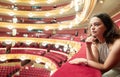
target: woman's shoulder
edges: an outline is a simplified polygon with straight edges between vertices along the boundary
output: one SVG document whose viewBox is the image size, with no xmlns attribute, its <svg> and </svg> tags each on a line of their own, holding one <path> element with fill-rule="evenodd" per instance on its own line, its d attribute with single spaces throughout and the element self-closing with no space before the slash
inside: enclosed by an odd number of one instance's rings
<svg viewBox="0 0 120 77">
<path fill-rule="evenodd" d="M 120 44 L 120 38 L 119 38 L 115 40 L 114 44 L 117 44 L 115 43 Z"/>
<path fill-rule="evenodd" d="M 113 44 L 113 47 L 119 49 L 120 49 L 120 38 L 118 39 L 116 39 Z"/>
</svg>

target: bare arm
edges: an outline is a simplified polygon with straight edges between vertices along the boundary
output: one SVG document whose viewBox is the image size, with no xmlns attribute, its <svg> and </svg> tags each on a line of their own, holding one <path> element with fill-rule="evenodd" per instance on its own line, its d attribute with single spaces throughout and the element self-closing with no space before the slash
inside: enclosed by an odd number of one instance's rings
<svg viewBox="0 0 120 77">
<path fill-rule="evenodd" d="M 120 53 L 120 40 L 117 40 L 112 47 L 112 49 L 109 54 L 105 62 L 104 63 L 104 64 L 99 63 L 92 60 L 87 60 L 89 66 L 91 66 L 97 68 L 101 70 L 106 70 L 106 71 L 110 69 L 116 65 L 120 60 L 120 55 L 119 57 Z"/>
<path fill-rule="evenodd" d="M 98 50 L 95 44 L 90 44 L 92 45 L 87 44 L 86 47 L 86 49 L 87 59 L 92 60 L 98 62 Z"/>
<path fill-rule="evenodd" d="M 95 61 L 99 62 L 98 61 L 98 51 L 97 46 L 94 41 L 96 38 L 95 39 L 92 35 L 90 38 L 89 36 L 86 40 L 86 49 L 87 59 Z"/>
<path fill-rule="evenodd" d="M 75 64 L 84 63 L 88 65 L 89 66 L 102 70 L 106 71 L 112 68 L 119 62 L 120 62 L 120 55 L 119 57 L 120 53 L 120 39 L 116 41 L 112 47 L 112 49 L 109 54 L 105 62 L 104 63 L 104 64 L 98 62 L 91 59 L 80 58 L 76 58 L 76 59 L 70 61 L 71 64 Z"/>
</svg>

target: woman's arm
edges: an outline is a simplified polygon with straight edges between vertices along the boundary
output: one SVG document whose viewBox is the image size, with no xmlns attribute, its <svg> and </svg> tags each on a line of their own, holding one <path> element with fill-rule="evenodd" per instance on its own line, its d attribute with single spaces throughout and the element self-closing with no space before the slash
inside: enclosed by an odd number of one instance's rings
<svg viewBox="0 0 120 77">
<path fill-rule="evenodd" d="M 104 69 L 108 70 L 113 67 L 119 62 L 120 62 L 120 39 L 118 40 L 114 41 L 116 42 L 112 45 L 112 47 L 111 51 L 110 51 L 108 56 L 105 62 L 104 63 Z"/>
<path fill-rule="evenodd" d="M 72 64 L 77 64 L 82 63 L 87 64 L 87 60 L 90 60 L 98 62 L 98 54 L 97 47 L 95 43 L 93 41 L 95 38 L 91 36 L 87 38 L 86 41 L 86 55 L 87 59 L 83 58 L 76 58 L 70 61 L 69 63 Z"/>
<path fill-rule="evenodd" d="M 96 38 L 92 36 L 91 36 L 87 38 L 86 41 L 86 53 L 87 59 L 93 60 L 98 62 L 98 56 L 99 52 L 98 54 L 97 44 L 93 41 L 97 39 Z"/>
<path fill-rule="evenodd" d="M 92 60 L 86 60 L 88 63 L 87 64 L 92 67 L 94 67 L 98 69 L 107 71 L 108 70 L 112 68 L 119 62 L 120 62 L 120 55 L 119 57 L 120 53 L 120 41 L 118 42 L 117 42 L 113 45 L 112 49 L 109 54 L 105 62 L 104 63 L 104 64 L 99 63 Z"/>
<path fill-rule="evenodd" d="M 92 60 L 98 62 L 98 53 L 99 55 L 98 50 L 96 44 L 93 44 L 89 45 L 91 44 L 86 44 L 86 53 L 87 59 Z"/>
<path fill-rule="evenodd" d="M 73 60 L 70 61 L 70 64 L 76 64 L 83 63 L 88 65 L 89 66 L 102 70 L 106 71 L 112 68 L 119 62 L 120 62 L 120 55 L 119 57 L 120 53 L 120 40 L 118 41 L 116 41 L 112 47 L 112 49 L 109 54 L 105 62 L 104 63 L 104 64 L 97 62 L 93 60 L 82 58 L 77 58 Z"/>
</svg>

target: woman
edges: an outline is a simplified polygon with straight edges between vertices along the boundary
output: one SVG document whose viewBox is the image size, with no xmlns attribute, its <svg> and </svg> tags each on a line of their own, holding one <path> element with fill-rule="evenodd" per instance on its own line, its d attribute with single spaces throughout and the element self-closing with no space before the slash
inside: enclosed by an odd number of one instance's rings
<svg viewBox="0 0 120 77">
<path fill-rule="evenodd" d="M 83 58 L 76 58 L 70 61 L 69 63 L 72 64 L 78 64 L 83 63 L 88 65 L 89 66 L 99 69 L 103 72 L 104 72 L 102 76 L 105 77 L 120 77 L 120 35 L 117 31 L 116 27 L 109 15 L 105 13 L 100 13 L 102 14 L 95 15 L 91 18 L 90 23 L 90 28 L 89 26 L 90 31 L 90 35 L 86 40 L 86 45 L 87 59 Z"/>
</svg>

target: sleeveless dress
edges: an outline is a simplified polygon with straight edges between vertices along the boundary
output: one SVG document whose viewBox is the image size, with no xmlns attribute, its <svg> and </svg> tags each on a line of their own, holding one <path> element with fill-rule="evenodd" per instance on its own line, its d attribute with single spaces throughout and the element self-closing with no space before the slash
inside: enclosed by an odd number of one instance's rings
<svg viewBox="0 0 120 77">
<path fill-rule="evenodd" d="M 107 45 L 105 41 L 104 43 L 101 43 L 98 48 L 99 52 L 99 61 L 100 63 L 104 63 L 109 53 L 109 50 Z M 103 74 L 103 77 L 120 77 L 120 61 L 117 65 L 107 72 Z"/>
</svg>

